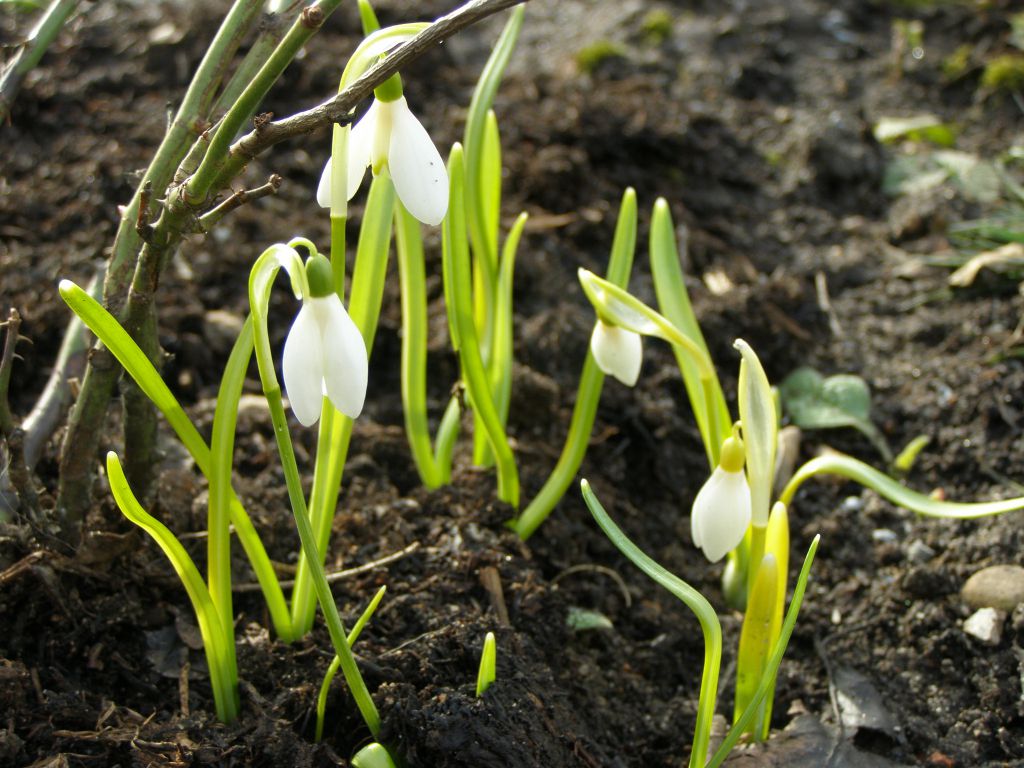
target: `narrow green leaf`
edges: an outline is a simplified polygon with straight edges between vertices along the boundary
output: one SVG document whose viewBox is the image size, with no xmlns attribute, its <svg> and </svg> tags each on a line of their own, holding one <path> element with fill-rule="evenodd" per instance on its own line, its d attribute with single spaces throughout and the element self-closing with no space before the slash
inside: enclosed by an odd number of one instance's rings
<svg viewBox="0 0 1024 768">
<path fill-rule="evenodd" d="M 457 143 L 452 149 L 449 159 L 450 201 L 449 211 L 443 223 L 442 236 L 442 250 L 445 263 L 444 276 L 448 288 L 447 295 L 450 301 L 448 306 L 449 320 L 459 341 L 458 353 L 464 381 L 473 411 L 485 429 L 498 469 L 498 497 L 517 508 L 519 501 L 519 481 L 515 458 L 495 405 L 485 367 L 473 315 L 472 282 L 465 212 L 465 177 L 463 150 Z"/>
<path fill-rule="evenodd" d="M 328 693 L 334 678 L 341 667 L 342 660 L 339 656 L 335 655 L 325 674 L 318 694 L 316 712 L 317 719 L 315 734 L 315 741 L 320 742 L 323 734 Z M 386 584 L 378 590 L 347 636 L 347 643 L 351 649 L 364 628 L 372 617 L 380 603 L 386 591 Z"/>
<path fill-rule="evenodd" d="M 237 716 L 238 704 L 236 699 L 237 671 L 232 663 L 233 654 L 229 654 L 225 644 L 227 633 L 200 572 L 182 545 L 162 523 L 145 511 L 134 496 L 115 453 L 109 451 L 106 462 L 108 479 L 116 504 L 127 519 L 148 533 L 164 552 L 185 588 L 195 612 L 209 663 L 218 718 L 228 723 Z"/>
<path fill-rule="evenodd" d="M 651 223 L 650 246 L 650 262 L 653 281 L 661 313 L 710 358 L 708 348 L 690 301 L 683 274 L 671 215 L 668 204 L 662 197 L 655 202 Z M 732 421 L 717 374 L 710 378 L 710 391 L 705 393 L 700 369 L 686 353 L 674 347 L 676 358 L 708 457 L 710 471 L 717 466 L 720 447 L 726 436 L 724 431 Z"/>
<path fill-rule="evenodd" d="M 61 296 L 71 309 L 113 354 L 146 395 L 162 413 L 205 474 L 210 471 L 210 457 L 209 448 L 180 405 L 145 354 L 112 315 L 85 291 L 69 280 L 62 280 L 59 286 Z"/>
<path fill-rule="evenodd" d="M 628 559 L 648 576 L 683 602 L 697 617 L 702 629 L 705 646 L 705 654 L 695 731 L 690 762 L 690 768 L 703 765 L 703 757 L 707 753 L 717 693 L 717 683 L 720 670 L 722 641 L 720 623 L 714 610 L 704 596 L 687 583 L 667 570 L 644 553 L 623 533 L 611 519 L 592 491 L 587 480 L 582 480 L 581 487 L 583 498 L 595 520 L 609 539 Z"/>
<path fill-rule="evenodd" d="M 519 244 L 523 230 L 529 216 L 525 212 L 520 214 L 507 236 L 502 251 L 496 290 L 496 296 L 493 347 L 491 362 L 491 383 L 497 411 L 503 427 L 507 424 L 511 395 L 514 333 L 513 322 L 513 303 L 514 269 Z"/>
<path fill-rule="evenodd" d="M 769 656 L 779 631 L 778 622 L 782 622 L 780 613 L 777 617 L 776 607 L 778 592 L 778 565 L 773 555 L 766 553 L 760 562 L 747 603 L 742 626 L 737 661 L 734 721 L 739 719 L 755 695 Z M 751 723 L 749 731 L 759 736 L 762 730 L 760 722 Z"/>
<path fill-rule="evenodd" d="M 487 118 L 500 82 L 516 44 L 521 27 L 525 8 L 520 4 L 512 12 L 480 76 L 469 107 L 463 140 L 466 160 L 466 198 L 470 235 L 475 252 L 480 253 L 480 260 L 489 268 L 491 276 L 496 274 L 498 266 L 497 242 L 487 237 L 489 212 L 484 200 L 493 195 L 494 179 L 487 176 L 493 173 L 494 157 L 485 163 L 483 159 Z M 500 156 L 499 167 L 498 180 L 500 180 Z M 493 286 L 488 285 L 486 289 L 491 290 Z"/>
</svg>

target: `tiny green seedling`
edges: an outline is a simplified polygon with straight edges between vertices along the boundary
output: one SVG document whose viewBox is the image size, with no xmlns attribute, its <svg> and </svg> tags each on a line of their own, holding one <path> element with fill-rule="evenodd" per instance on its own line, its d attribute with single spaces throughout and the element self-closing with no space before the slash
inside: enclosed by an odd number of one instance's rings
<svg viewBox="0 0 1024 768">
<path fill-rule="evenodd" d="M 483 695 L 494 682 L 496 678 L 496 642 L 494 634 L 488 631 L 484 641 L 477 678 L 476 689 L 476 696 L 479 697 Z"/>
<path fill-rule="evenodd" d="M 880 453 L 886 463 L 893 462 L 893 455 L 888 443 L 870 418 L 870 391 L 866 382 L 861 377 L 845 374 L 823 377 L 812 368 L 802 367 L 789 374 L 779 386 L 783 406 L 795 424 L 802 429 L 828 429 L 846 427 L 853 427 L 862 433 Z"/>
</svg>

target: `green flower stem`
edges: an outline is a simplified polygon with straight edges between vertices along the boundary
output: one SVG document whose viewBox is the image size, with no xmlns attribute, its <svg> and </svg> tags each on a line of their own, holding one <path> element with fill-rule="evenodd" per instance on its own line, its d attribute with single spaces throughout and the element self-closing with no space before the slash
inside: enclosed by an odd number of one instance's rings
<svg viewBox="0 0 1024 768">
<path fill-rule="evenodd" d="M 335 655 L 326 672 L 317 697 L 316 714 L 317 718 L 315 734 L 315 741 L 319 742 L 322 738 L 328 694 L 332 683 L 341 666 L 341 657 Z M 348 647 L 352 647 L 378 607 L 386 591 L 386 586 L 381 586 L 355 624 L 347 637 Z"/>
<path fill-rule="evenodd" d="M 583 461 L 592 431 L 605 377 L 588 349 L 581 375 L 566 441 L 555 467 L 542 488 L 518 518 L 512 524 L 512 528 L 522 540 L 527 539 L 547 517 L 563 497 Z M 635 190 L 627 188 L 622 199 L 606 275 L 609 281 L 623 288 L 627 287 L 634 257 L 637 228 L 637 207 Z"/>
<path fill-rule="evenodd" d="M 208 534 L 207 570 L 210 595 L 229 635 L 230 647 L 233 655 L 233 614 L 231 583 L 231 552 L 230 511 L 232 498 L 231 475 L 238 405 L 253 347 L 252 317 L 246 321 L 233 347 L 219 387 L 211 437 L 211 473 L 209 481 L 207 530 Z"/>
<path fill-rule="evenodd" d="M 197 618 L 207 658 L 217 715 L 223 722 L 232 722 L 238 715 L 237 679 L 231 618 L 220 615 L 198 570 L 182 545 L 162 523 L 147 513 L 134 496 L 115 453 L 107 453 L 106 467 L 111 491 L 120 510 L 130 521 L 144 530 L 155 540 L 170 561 L 187 592 Z"/>
<path fill-rule="evenodd" d="M 266 94 L 309 39 L 315 34 L 326 19 L 341 4 L 342 0 L 319 0 L 315 4 L 305 9 L 299 16 L 269 57 L 225 115 L 210 141 L 210 147 L 195 173 L 185 184 L 181 194 L 184 202 L 194 205 L 204 203 L 211 192 L 215 190 L 215 181 L 228 156 L 232 141 L 262 101 Z"/>
<path fill-rule="evenodd" d="M 709 748 L 711 727 L 714 714 L 722 649 L 721 627 L 717 615 L 708 601 L 694 588 L 665 569 L 645 554 L 615 525 L 594 494 L 587 481 L 583 479 L 581 486 L 584 499 L 593 516 L 608 538 L 626 557 L 651 578 L 686 604 L 697 617 L 703 633 L 705 654 L 695 730 L 689 763 L 690 768 L 699 768 L 704 765 Z"/>
<path fill-rule="evenodd" d="M 449 318 L 455 328 L 460 362 L 467 390 L 474 412 L 480 416 L 496 459 L 498 474 L 498 497 L 516 508 L 519 501 L 519 480 L 515 459 L 492 398 L 489 380 L 483 362 L 473 314 L 472 281 L 465 214 L 464 193 L 465 183 L 462 145 L 454 144 L 449 159 L 449 175 L 451 187 L 449 210 L 443 225 L 443 257 L 448 266 L 444 274 L 449 283 Z"/>
<path fill-rule="evenodd" d="M 305 559 L 317 565 L 308 567 L 316 597 L 321 607 L 336 654 L 341 657 L 342 670 L 353 697 L 371 733 L 376 736 L 381 728 L 379 715 L 348 645 L 342 621 L 318 556 L 316 537 L 307 509 L 283 403 L 281 388 L 274 369 L 267 326 L 267 312 L 271 282 L 282 264 L 271 247 L 261 255 L 254 266 L 249 281 L 250 308 L 253 317 L 256 357 L 265 396 L 269 407 L 291 506 Z M 301 263 L 292 262 L 286 264 L 294 281 L 304 272 Z"/>
<path fill-rule="evenodd" d="M 419 224 L 400 203 L 395 206 L 395 225 L 396 249 L 400 280 L 402 315 L 401 354 L 401 392 L 406 433 L 415 464 L 422 482 L 427 488 L 434 489 L 443 483 L 433 451 L 427 413 L 426 390 L 427 330 L 428 324 L 423 247 Z"/>
<path fill-rule="evenodd" d="M 1024 497 L 987 502 L 968 503 L 941 501 L 908 489 L 892 478 L 864 463 L 847 455 L 836 453 L 815 458 L 800 467 L 783 490 L 779 500 L 789 507 L 797 491 L 804 482 L 818 475 L 834 475 L 844 477 L 871 489 L 892 503 L 925 516 L 942 518 L 969 519 L 990 515 L 995 515 L 1024 509 Z"/>
<path fill-rule="evenodd" d="M 213 474 L 211 450 L 149 360 L 111 314 L 86 292 L 72 282 L 65 280 L 60 285 L 61 296 L 72 310 L 97 337 L 162 413 L 203 474 L 209 480 Z M 250 519 L 232 490 L 230 506 L 230 517 L 263 592 L 275 629 L 279 636 L 287 641 L 293 639 L 290 616 L 284 596 L 269 558 Z"/>
<path fill-rule="evenodd" d="M 367 202 L 358 245 L 348 310 L 350 316 L 362 334 L 368 355 L 372 352 L 383 296 L 391 234 L 392 212 L 395 198 L 393 184 L 385 172 L 373 180 Z M 322 413 L 310 506 L 311 518 L 319 555 L 317 569 L 322 569 L 332 526 L 353 427 L 352 420 L 334 409 L 326 399 Z M 312 590 L 310 567 L 304 551 L 300 556 L 292 600 L 292 623 L 300 636 L 311 629 L 315 613 L 316 597 Z M 339 271 L 343 272 L 342 253 L 334 253 L 336 240 L 332 238 L 332 263 L 335 267 L 336 286 Z"/>
</svg>

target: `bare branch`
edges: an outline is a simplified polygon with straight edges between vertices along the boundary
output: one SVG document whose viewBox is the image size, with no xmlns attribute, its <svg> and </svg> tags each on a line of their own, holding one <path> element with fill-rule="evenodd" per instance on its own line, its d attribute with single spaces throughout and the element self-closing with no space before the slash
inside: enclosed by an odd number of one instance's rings
<svg viewBox="0 0 1024 768">
<path fill-rule="evenodd" d="M 214 208 L 196 220 L 198 231 L 206 232 L 229 213 L 244 205 L 259 199 L 276 193 L 284 180 L 277 174 L 272 174 L 264 185 L 248 190 L 240 190 L 234 193 Z"/>
</svg>

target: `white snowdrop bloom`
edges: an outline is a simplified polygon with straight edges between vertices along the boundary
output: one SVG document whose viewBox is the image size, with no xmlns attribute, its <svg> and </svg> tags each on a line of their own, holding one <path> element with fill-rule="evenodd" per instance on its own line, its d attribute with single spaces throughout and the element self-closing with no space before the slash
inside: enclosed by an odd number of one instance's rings
<svg viewBox="0 0 1024 768">
<path fill-rule="evenodd" d="M 298 421 L 304 426 L 311 426 L 317 422 L 321 413 L 322 399 L 326 395 L 337 410 L 354 419 L 360 414 L 364 404 L 368 378 L 368 357 L 363 337 L 332 287 L 330 262 L 319 254 L 308 261 L 306 269 L 311 294 L 305 298 L 286 339 L 283 357 L 283 378 L 290 405 Z"/>
<path fill-rule="evenodd" d="M 393 101 L 375 100 L 368 111 L 352 130 L 348 142 L 348 165 L 347 198 L 351 199 L 358 189 L 368 165 L 376 175 L 384 166 L 388 167 L 398 197 L 409 212 L 422 223 L 435 226 L 441 223 L 447 211 L 449 195 L 448 177 L 444 162 L 426 130 L 409 108 L 405 98 L 401 96 Z M 317 201 L 321 207 L 331 208 L 331 162 L 328 158 L 317 191 Z"/>
<path fill-rule="evenodd" d="M 634 386 L 640 373 L 642 360 L 642 344 L 640 334 L 598 320 L 592 334 L 590 348 L 599 367 L 605 374 L 613 376 L 627 386 Z"/>
<path fill-rule="evenodd" d="M 739 440 L 730 436 L 723 444 L 719 465 L 699 491 L 694 501 L 691 514 L 691 532 L 694 545 L 701 548 L 709 561 L 717 562 L 742 542 L 751 520 L 751 495 L 744 472 L 744 449 Z"/>
</svg>

